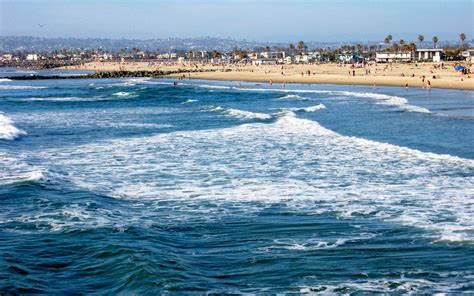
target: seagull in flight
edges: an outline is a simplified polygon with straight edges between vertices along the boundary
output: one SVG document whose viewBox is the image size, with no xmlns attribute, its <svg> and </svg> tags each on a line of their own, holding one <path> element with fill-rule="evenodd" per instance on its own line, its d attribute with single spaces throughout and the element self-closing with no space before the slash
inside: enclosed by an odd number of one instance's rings
<svg viewBox="0 0 474 296">
<path fill-rule="evenodd" d="M 45 25 L 46 24 L 38 24 L 39 27 L 43 28 Z"/>
</svg>

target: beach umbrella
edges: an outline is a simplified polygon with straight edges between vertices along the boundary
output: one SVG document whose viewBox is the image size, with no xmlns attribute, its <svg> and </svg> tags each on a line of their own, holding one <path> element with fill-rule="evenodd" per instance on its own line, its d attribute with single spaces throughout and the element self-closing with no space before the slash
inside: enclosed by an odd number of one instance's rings
<svg viewBox="0 0 474 296">
<path fill-rule="evenodd" d="M 458 65 L 453 68 L 457 71 L 459 71 L 465 69 L 465 67 L 460 65 Z"/>
</svg>

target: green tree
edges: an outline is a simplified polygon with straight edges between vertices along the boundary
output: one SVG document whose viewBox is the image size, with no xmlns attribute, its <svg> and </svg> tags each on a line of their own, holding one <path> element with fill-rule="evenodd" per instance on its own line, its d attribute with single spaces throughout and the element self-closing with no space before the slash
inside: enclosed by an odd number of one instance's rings
<svg viewBox="0 0 474 296">
<path fill-rule="evenodd" d="M 461 45 L 463 49 L 464 47 L 464 42 L 466 38 L 466 34 L 465 33 L 461 33 L 459 36 L 459 37 L 461 41 Z"/>
<path fill-rule="evenodd" d="M 292 57 L 294 55 L 295 47 L 295 45 L 294 44 L 290 44 L 289 46 L 290 54 Z"/>
<path fill-rule="evenodd" d="M 301 55 L 305 46 L 305 45 L 304 41 L 299 41 L 297 47 L 298 45 L 298 53 Z"/>
<path fill-rule="evenodd" d="M 418 40 L 420 44 L 420 49 L 422 47 L 422 43 L 424 40 L 424 36 L 422 35 L 418 35 Z"/>
<path fill-rule="evenodd" d="M 432 40 L 433 42 L 434 48 L 437 48 L 438 42 L 439 40 L 437 36 L 434 36 Z"/>
</svg>

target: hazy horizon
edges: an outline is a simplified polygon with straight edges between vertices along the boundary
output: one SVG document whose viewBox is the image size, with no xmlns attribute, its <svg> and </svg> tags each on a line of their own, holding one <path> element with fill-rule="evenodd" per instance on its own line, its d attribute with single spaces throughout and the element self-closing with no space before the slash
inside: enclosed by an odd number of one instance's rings
<svg viewBox="0 0 474 296">
<path fill-rule="evenodd" d="M 387 34 L 392 34 L 394 42 L 400 39 L 414 42 L 419 34 L 425 35 L 425 41 L 430 41 L 433 35 L 438 36 L 440 41 L 457 41 L 460 33 L 465 33 L 468 41 L 472 39 L 473 31 L 473 5 L 471 0 L 457 0 L 448 2 L 439 0 L 431 1 L 421 0 L 415 1 L 401 0 L 388 3 L 374 0 L 351 1 L 347 0 L 291 1 L 267 1 L 234 0 L 230 1 L 202 0 L 187 2 L 182 0 L 174 1 L 163 0 L 159 1 L 144 0 L 132 1 L 121 0 L 115 1 L 102 1 L 84 0 L 79 3 L 67 0 L 48 0 L 44 1 L 26 0 L 0 0 L 0 36 L 24 36 L 57 38 L 155 39 L 213 37 L 239 40 L 277 42 L 285 43 L 300 40 L 315 42 L 381 42 Z"/>
</svg>

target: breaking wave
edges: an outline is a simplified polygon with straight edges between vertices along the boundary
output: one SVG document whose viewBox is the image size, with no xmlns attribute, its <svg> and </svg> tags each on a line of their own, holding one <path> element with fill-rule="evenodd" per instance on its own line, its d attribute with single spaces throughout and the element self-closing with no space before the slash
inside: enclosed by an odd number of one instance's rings
<svg viewBox="0 0 474 296">
<path fill-rule="evenodd" d="M 43 86 L 31 86 L 13 85 L 0 85 L 0 89 L 5 90 L 29 90 L 40 89 L 44 89 L 48 87 Z"/>
<path fill-rule="evenodd" d="M 270 89 L 248 88 L 234 88 L 243 91 L 247 91 L 270 92 L 277 92 L 290 93 L 294 95 L 298 93 L 312 93 L 334 95 L 338 95 L 354 97 L 366 98 L 376 100 L 377 103 L 385 105 L 397 107 L 405 111 L 409 112 L 428 113 L 432 113 L 431 111 L 425 108 L 417 106 L 410 105 L 406 99 L 401 97 L 367 92 L 336 91 L 322 90 L 307 90 L 285 89 Z"/>
<path fill-rule="evenodd" d="M 270 119 L 273 117 L 271 115 L 263 113 L 259 113 L 242 110 L 238 109 L 228 108 L 223 108 L 219 106 L 217 107 L 209 109 L 211 110 L 209 111 L 221 113 L 234 117 L 244 119 L 259 119 L 263 120 Z"/>
<path fill-rule="evenodd" d="M 126 97 L 134 95 L 134 93 L 132 92 L 117 92 L 112 94 L 115 96 L 122 97 Z"/>
<path fill-rule="evenodd" d="M 467 205 L 473 200 L 470 194 L 474 189 L 474 161 L 454 156 L 431 153 L 355 137 L 344 136 L 323 127 L 314 121 L 297 118 L 291 111 L 272 123 L 243 124 L 237 127 L 203 131 L 176 132 L 148 137 L 143 137 L 106 141 L 74 148 L 74 153 L 67 150 L 54 150 L 52 161 L 65 167 L 73 181 L 79 187 L 121 198 L 139 198 L 176 200 L 193 203 L 203 199 L 219 203 L 226 200 L 249 211 L 257 210 L 251 206 L 246 206 L 246 202 L 283 203 L 300 211 L 319 214 L 329 213 L 342 218 L 360 217 L 373 218 L 424 229 L 438 240 L 461 241 L 474 241 L 474 209 Z M 242 118 L 270 118 L 268 114 L 259 115 L 246 111 L 216 107 L 215 111 Z M 175 147 L 186 147 L 186 154 Z M 129 172 L 140 172 L 137 177 L 131 176 Z M 163 170 L 166 174 L 155 175 Z M 156 159 L 165 160 L 157 164 Z M 166 189 L 162 184 L 170 184 Z"/>
<path fill-rule="evenodd" d="M 43 174 L 42 170 L 28 165 L 24 162 L 10 155 L 0 151 L 0 161 L 2 168 L 0 171 L 0 186 L 10 185 L 21 182 L 32 181 L 38 181 L 43 178 Z"/>
<path fill-rule="evenodd" d="M 12 140 L 22 135 L 26 135 L 26 132 L 20 129 L 19 129 L 13 125 L 13 121 L 9 117 L 4 114 L 0 113 L 0 139 L 5 140 Z"/>
<path fill-rule="evenodd" d="M 293 94 L 289 94 L 289 95 L 284 96 L 279 99 L 282 100 L 309 100 L 309 98 L 304 97 L 297 95 Z"/>
<path fill-rule="evenodd" d="M 288 108 L 284 110 L 287 110 L 295 112 L 313 112 L 324 109 L 327 107 L 323 104 L 319 104 L 317 105 L 301 108 Z"/>
</svg>

